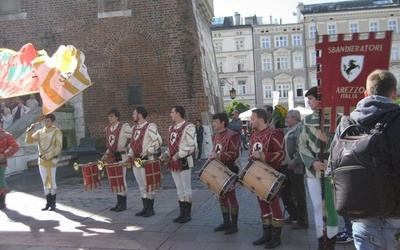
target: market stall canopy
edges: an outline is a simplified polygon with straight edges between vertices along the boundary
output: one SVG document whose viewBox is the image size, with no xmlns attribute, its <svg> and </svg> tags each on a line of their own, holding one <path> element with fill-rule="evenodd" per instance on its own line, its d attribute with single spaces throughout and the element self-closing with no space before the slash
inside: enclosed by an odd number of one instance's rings
<svg viewBox="0 0 400 250">
<path fill-rule="evenodd" d="M 239 118 L 242 120 L 250 120 L 250 117 L 252 113 L 252 109 L 253 110 L 257 108 L 254 108 L 250 109 L 246 111 L 239 114 Z"/>
<path fill-rule="evenodd" d="M 298 106 L 295 108 L 294 109 L 299 111 L 300 113 L 302 118 L 303 118 L 308 115 L 313 113 L 313 111 L 309 109 L 299 106 Z"/>
</svg>

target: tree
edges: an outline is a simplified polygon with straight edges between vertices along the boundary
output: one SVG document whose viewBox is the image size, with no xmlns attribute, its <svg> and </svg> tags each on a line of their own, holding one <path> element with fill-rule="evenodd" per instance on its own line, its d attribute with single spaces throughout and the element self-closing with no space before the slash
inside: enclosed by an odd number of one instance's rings
<svg viewBox="0 0 400 250">
<path fill-rule="evenodd" d="M 229 104 L 229 105 L 225 107 L 225 111 L 227 114 L 231 114 L 233 112 L 231 111 L 238 110 L 240 114 L 241 113 L 250 109 L 250 105 L 244 103 L 240 101 L 234 100 Z"/>
</svg>

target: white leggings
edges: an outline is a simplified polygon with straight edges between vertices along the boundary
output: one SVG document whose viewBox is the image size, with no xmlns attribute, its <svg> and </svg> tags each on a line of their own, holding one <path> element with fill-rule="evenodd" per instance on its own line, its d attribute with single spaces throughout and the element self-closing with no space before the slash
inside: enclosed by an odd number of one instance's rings
<svg viewBox="0 0 400 250">
<path fill-rule="evenodd" d="M 43 185 L 44 190 L 44 194 L 47 195 L 49 194 L 54 195 L 56 194 L 57 187 L 56 180 L 56 173 L 57 167 L 52 167 L 51 170 L 51 177 L 52 181 L 51 186 L 49 182 L 46 186 L 45 184 L 47 177 L 47 168 L 41 165 L 39 165 L 39 170 L 41 177 Z M 51 187 L 52 185 L 52 189 Z"/>
<path fill-rule="evenodd" d="M 308 188 L 312 203 L 314 211 L 315 226 L 316 230 L 317 238 L 319 238 L 324 235 L 323 234 L 323 229 L 322 208 L 321 186 L 321 179 L 319 178 L 311 178 L 307 177 L 307 180 Z M 338 226 L 327 226 L 327 234 L 328 238 L 331 238 L 337 235 L 338 231 Z"/>
<path fill-rule="evenodd" d="M 171 171 L 172 176 L 174 180 L 177 190 L 177 194 L 180 201 L 184 201 L 191 202 L 192 198 L 191 179 L 191 168 L 187 169 L 189 170 L 177 171 Z"/>
<path fill-rule="evenodd" d="M 123 169 L 123 177 L 125 189 L 125 191 L 118 193 L 116 194 L 119 195 L 126 196 L 127 194 L 128 188 L 127 190 L 126 175 L 126 167 L 121 168 Z"/>
</svg>

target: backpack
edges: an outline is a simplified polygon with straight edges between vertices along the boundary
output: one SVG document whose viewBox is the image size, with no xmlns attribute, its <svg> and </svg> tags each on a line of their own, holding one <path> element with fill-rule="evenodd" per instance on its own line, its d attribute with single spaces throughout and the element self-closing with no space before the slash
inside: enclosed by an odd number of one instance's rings
<svg viewBox="0 0 400 250">
<path fill-rule="evenodd" d="M 384 133 L 386 127 L 400 112 L 396 111 L 393 113 L 387 113 L 381 122 L 376 123 L 375 127 L 371 130 L 363 125 L 357 124 L 349 117 L 342 117 L 341 125 L 338 128 L 342 131 L 331 146 L 330 165 L 332 172 L 332 176 L 331 180 L 334 198 L 335 208 L 338 214 L 345 217 L 356 218 L 365 218 L 385 216 L 396 211 L 396 208 L 400 202 L 399 193 L 399 188 L 400 178 L 393 170 L 390 150 L 388 147 Z"/>
</svg>

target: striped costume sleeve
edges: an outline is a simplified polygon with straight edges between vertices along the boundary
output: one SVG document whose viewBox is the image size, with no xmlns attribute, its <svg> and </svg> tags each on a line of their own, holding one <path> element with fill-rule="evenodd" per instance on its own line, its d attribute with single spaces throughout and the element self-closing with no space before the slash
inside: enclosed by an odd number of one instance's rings
<svg viewBox="0 0 400 250">
<path fill-rule="evenodd" d="M 159 147 L 161 146 L 162 142 L 161 136 L 160 136 L 158 132 L 157 127 L 154 123 L 150 123 L 148 127 L 147 128 L 144 141 L 143 144 L 143 152 L 146 152 L 146 154 L 151 155 L 155 154 Z"/>
</svg>

